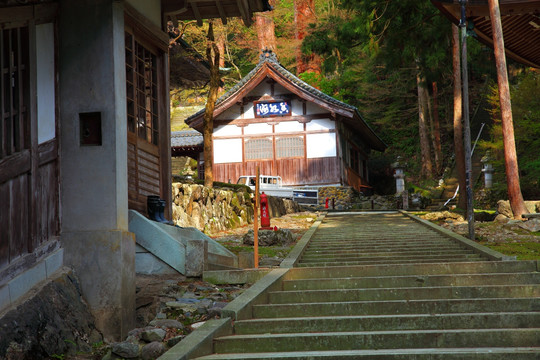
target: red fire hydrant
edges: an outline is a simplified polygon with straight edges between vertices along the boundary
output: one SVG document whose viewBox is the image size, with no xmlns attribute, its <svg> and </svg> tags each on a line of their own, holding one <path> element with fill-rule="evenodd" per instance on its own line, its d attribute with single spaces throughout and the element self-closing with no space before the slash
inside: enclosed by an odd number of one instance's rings
<svg viewBox="0 0 540 360">
<path fill-rule="evenodd" d="M 268 200 L 267 196 L 263 191 L 260 196 L 260 210 L 261 224 L 261 228 L 270 228 L 270 218 L 268 204 Z"/>
</svg>

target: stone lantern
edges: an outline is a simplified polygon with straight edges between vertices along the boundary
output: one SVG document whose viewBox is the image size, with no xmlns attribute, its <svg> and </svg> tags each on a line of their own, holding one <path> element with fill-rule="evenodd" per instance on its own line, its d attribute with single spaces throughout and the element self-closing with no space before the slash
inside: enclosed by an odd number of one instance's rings
<svg viewBox="0 0 540 360">
<path fill-rule="evenodd" d="M 396 162 L 391 165 L 394 170 L 395 171 L 394 176 L 396 180 L 396 194 L 401 194 L 405 189 L 405 182 L 404 180 L 405 176 L 404 172 L 406 165 L 403 160 L 401 156 L 397 156 Z"/>
<path fill-rule="evenodd" d="M 493 182 L 493 176 L 494 170 L 493 165 L 492 163 L 493 159 L 491 156 L 491 152 L 488 150 L 485 155 L 485 156 L 481 158 L 481 162 L 483 165 L 482 171 L 484 174 L 485 186 L 486 190 L 492 188 Z"/>
</svg>

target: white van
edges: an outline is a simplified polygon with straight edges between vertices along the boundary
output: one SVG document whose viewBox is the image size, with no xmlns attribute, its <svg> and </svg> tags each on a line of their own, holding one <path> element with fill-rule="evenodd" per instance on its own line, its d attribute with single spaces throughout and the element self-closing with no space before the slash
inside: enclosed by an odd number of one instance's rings
<svg viewBox="0 0 540 360">
<path fill-rule="evenodd" d="M 282 187 L 282 180 L 280 176 L 259 175 L 259 188 L 260 192 L 263 192 L 268 195 L 272 196 L 288 198 L 292 199 L 293 195 L 293 189 L 291 188 Z M 242 176 L 238 179 L 237 184 L 242 184 L 248 186 L 253 190 L 255 190 L 256 176 L 251 175 L 249 176 Z"/>
</svg>

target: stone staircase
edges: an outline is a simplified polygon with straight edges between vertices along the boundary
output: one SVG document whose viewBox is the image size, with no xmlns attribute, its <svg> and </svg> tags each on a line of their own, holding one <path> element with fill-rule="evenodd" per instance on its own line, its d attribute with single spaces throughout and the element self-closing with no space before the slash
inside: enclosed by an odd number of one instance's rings
<svg viewBox="0 0 540 360">
<path fill-rule="evenodd" d="M 401 214 L 350 215 L 328 216 L 313 236 L 296 268 L 274 270 L 276 279 L 266 281 L 266 290 L 255 296 L 244 294 L 230 304 L 232 310 L 243 295 L 252 296 L 252 301 L 240 311 L 232 312 L 233 328 L 226 334 L 218 336 L 213 341 L 213 353 L 197 359 L 370 359 L 416 360 L 540 359 L 540 277 L 537 261 L 489 261 L 490 251 L 478 255 L 448 237 Z"/>
<path fill-rule="evenodd" d="M 386 213 L 388 214 L 364 215 L 328 216 L 318 229 L 315 235 L 311 240 L 298 265 L 302 267 L 310 267 L 344 265 L 393 264 L 468 261 L 482 261 L 482 256 L 456 243 L 451 241 L 434 230 L 417 223 L 413 220 L 398 213 Z"/>
</svg>

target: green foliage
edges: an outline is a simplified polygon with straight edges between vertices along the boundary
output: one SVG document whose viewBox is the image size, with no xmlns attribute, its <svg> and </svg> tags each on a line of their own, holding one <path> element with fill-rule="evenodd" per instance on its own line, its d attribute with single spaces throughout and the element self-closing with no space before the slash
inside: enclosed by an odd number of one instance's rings
<svg viewBox="0 0 540 360">
<path fill-rule="evenodd" d="M 522 192 L 525 199 L 535 199 L 540 198 L 540 159 L 537 152 L 540 147 L 540 103 L 537 98 L 540 93 L 540 74 L 533 71 L 523 71 L 514 79 L 514 83 L 511 87 L 511 96 L 516 148 L 520 173 L 520 180 Z M 495 159 L 494 164 L 495 169 L 494 178 L 496 183 L 495 189 L 505 190 L 506 186 L 504 159 L 504 151 L 498 91 L 496 84 L 492 84 L 488 98 L 490 106 L 489 111 L 492 117 L 493 123 L 491 130 L 491 140 L 481 142 L 480 146 L 484 151 L 489 149 Z"/>
</svg>

